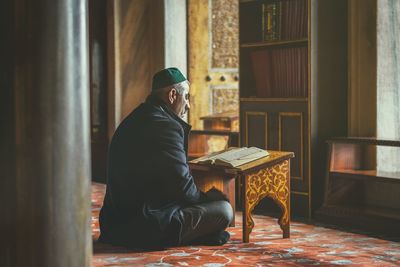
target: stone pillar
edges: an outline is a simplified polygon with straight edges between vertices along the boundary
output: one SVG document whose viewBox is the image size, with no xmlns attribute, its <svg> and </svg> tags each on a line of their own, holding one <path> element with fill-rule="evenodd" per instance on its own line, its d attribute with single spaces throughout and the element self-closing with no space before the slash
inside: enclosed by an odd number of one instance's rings
<svg viewBox="0 0 400 267">
<path fill-rule="evenodd" d="M 92 250 L 90 226 L 90 158 L 89 105 L 87 1 L 77 0 L 15 0 L 1 4 L 2 27 L 3 43 L 2 55 L 4 60 L 1 64 L 5 69 L 5 75 L 1 75 L 1 147 L 0 151 L 1 185 L 0 199 L 1 203 L 1 216 L 0 223 L 1 239 L 0 266 L 39 266 L 43 267 L 64 266 L 90 266 Z"/>
</svg>

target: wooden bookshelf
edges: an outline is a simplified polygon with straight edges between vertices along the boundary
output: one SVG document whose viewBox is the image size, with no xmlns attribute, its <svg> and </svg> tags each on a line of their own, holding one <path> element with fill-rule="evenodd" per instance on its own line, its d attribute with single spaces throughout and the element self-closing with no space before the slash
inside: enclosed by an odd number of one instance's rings
<svg viewBox="0 0 400 267">
<path fill-rule="evenodd" d="M 393 219 L 400 222 L 400 214 L 397 209 L 388 208 L 376 206 L 352 205 L 354 206 L 346 205 L 327 205 L 324 212 L 326 215 L 334 217 L 344 217 L 348 220 L 354 221 L 358 221 L 360 225 L 365 217 L 373 217 L 376 219 Z"/>
<path fill-rule="evenodd" d="M 291 198 L 293 215 L 309 218 L 312 213 L 312 177 L 315 176 L 317 192 L 322 191 L 321 185 L 326 158 L 319 155 L 324 150 L 321 139 L 333 135 L 346 134 L 346 110 L 341 108 L 342 103 L 346 103 L 347 91 L 347 65 L 345 49 L 347 49 L 347 27 L 342 23 L 338 23 L 346 14 L 338 14 L 339 10 L 347 10 L 344 1 L 328 0 L 324 1 L 310 0 L 274 0 L 252 1 L 239 1 L 239 38 L 240 64 L 239 68 L 240 136 L 241 146 L 254 146 L 266 149 L 289 151 L 294 152 L 295 156 L 291 161 Z M 340 62 L 330 65 L 332 61 L 324 62 L 318 60 L 319 56 L 329 57 L 335 54 L 335 59 L 344 58 Z M 321 39 L 317 38 L 320 33 L 324 34 L 330 32 L 330 38 Z M 327 79 L 330 83 L 319 87 Z M 320 15 L 321 10 L 328 13 Z M 335 13 L 330 9 L 335 6 Z M 334 120 L 328 124 L 326 120 Z"/>
<path fill-rule="evenodd" d="M 241 49 L 241 64 L 243 71 L 241 77 L 241 83 L 246 90 L 240 91 L 241 97 L 255 96 L 262 98 L 303 98 L 308 96 L 308 47 L 303 45 L 289 47 L 285 46 L 274 45 L 273 47 L 267 46 L 262 49 Z"/>
<path fill-rule="evenodd" d="M 292 40 L 285 40 L 271 41 L 267 41 L 252 43 L 245 43 L 240 45 L 241 48 L 265 48 L 277 46 L 307 46 L 308 42 L 308 39 L 306 38 L 302 38 L 304 39 Z"/>
<path fill-rule="evenodd" d="M 400 172 L 388 172 L 373 170 L 352 170 L 344 169 L 340 170 L 331 170 L 329 174 L 331 178 L 340 178 L 357 179 L 365 181 L 373 181 L 371 180 L 386 182 L 396 183 L 400 183 Z"/>
</svg>

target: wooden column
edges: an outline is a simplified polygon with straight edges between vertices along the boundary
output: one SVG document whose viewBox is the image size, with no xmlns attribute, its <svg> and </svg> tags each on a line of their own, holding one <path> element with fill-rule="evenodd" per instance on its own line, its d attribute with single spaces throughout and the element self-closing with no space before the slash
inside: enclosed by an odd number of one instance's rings
<svg viewBox="0 0 400 267">
<path fill-rule="evenodd" d="M 34 2 L 27 0 L 16 0 L 1 4 L 1 17 L 5 21 L 4 28 L 2 56 L 5 60 L 1 64 L 5 69 L 7 75 L 1 75 L 1 147 L 0 151 L 1 187 L 0 197 L 1 205 L 0 229 L 1 233 L 0 266 L 90 266 L 92 247 L 90 228 L 90 158 L 88 64 L 87 2 L 76 0 L 39 0 Z"/>
<path fill-rule="evenodd" d="M 189 122 L 193 127 L 193 129 L 203 129 L 200 117 L 210 114 L 210 89 L 206 77 L 208 73 L 208 68 L 209 64 L 208 60 L 209 56 L 208 52 L 209 42 L 209 34 L 208 30 L 209 22 L 209 1 L 188 1 L 188 72 L 188 78 L 191 83 L 190 93 L 191 97 L 190 103 L 191 107 L 189 114 Z"/>
</svg>

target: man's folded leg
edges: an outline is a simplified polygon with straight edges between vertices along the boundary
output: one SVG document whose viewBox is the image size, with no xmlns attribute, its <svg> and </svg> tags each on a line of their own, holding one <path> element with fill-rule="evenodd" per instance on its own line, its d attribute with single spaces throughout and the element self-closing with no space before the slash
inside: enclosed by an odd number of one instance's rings
<svg viewBox="0 0 400 267">
<path fill-rule="evenodd" d="M 234 218 L 233 209 L 229 202 L 222 200 L 218 201 L 214 201 L 193 205 L 179 210 L 176 219 L 180 221 L 181 227 L 179 238 L 181 245 L 189 244 L 204 245 L 222 245 L 228 241 L 230 236 L 225 230 L 233 219 Z"/>
</svg>

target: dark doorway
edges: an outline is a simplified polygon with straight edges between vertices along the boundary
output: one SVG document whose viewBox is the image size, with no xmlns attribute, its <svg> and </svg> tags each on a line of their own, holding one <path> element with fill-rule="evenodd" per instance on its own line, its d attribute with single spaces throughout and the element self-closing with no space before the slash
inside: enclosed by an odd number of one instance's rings
<svg viewBox="0 0 400 267">
<path fill-rule="evenodd" d="M 91 130 L 91 147 L 92 169 L 92 180 L 98 182 L 106 182 L 106 169 L 108 140 L 107 131 L 108 127 L 107 112 L 107 63 L 107 0 L 89 0 L 89 29 L 90 75 L 90 108 Z"/>
</svg>

